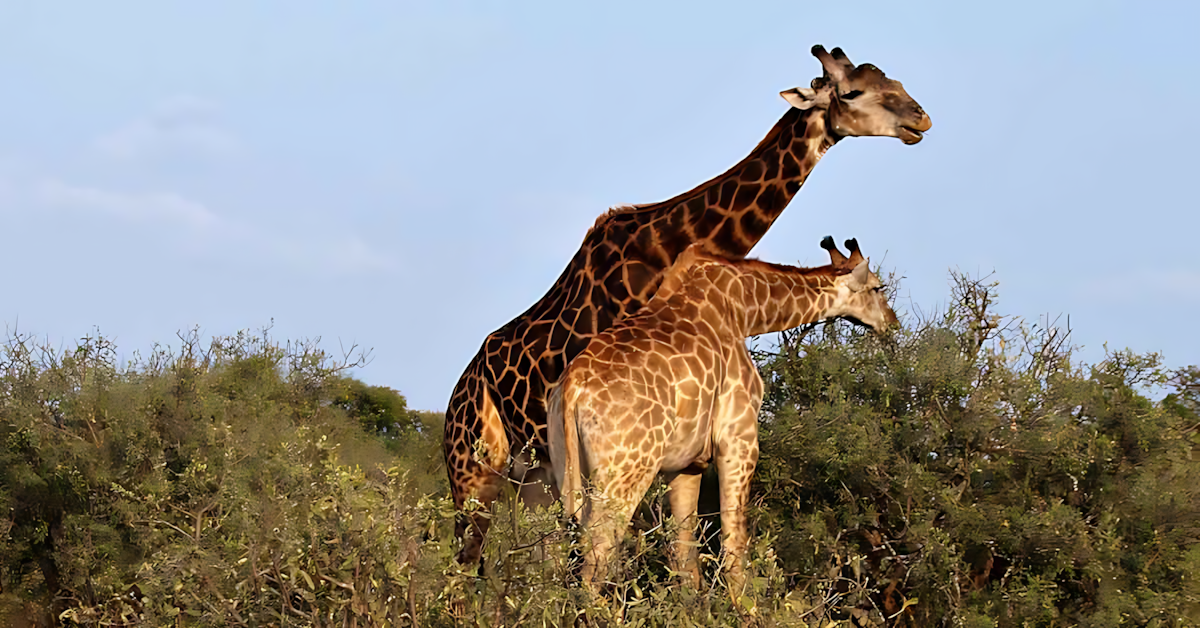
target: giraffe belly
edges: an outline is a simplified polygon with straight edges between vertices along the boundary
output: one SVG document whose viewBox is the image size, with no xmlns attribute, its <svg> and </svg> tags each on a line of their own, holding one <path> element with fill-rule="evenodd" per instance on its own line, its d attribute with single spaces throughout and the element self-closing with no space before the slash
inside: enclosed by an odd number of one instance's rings
<svg viewBox="0 0 1200 628">
<path fill-rule="evenodd" d="M 702 419 L 694 418 L 676 419 L 674 427 L 670 432 L 664 447 L 661 472 L 677 472 L 694 468 L 705 469 L 713 457 L 712 423 L 707 416 Z"/>
<path fill-rule="evenodd" d="M 702 367 L 703 359 L 711 356 L 694 353 L 690 355 L 678 355 L 671 365 L 669 394 L 663 396 L 663 402 L 671 407 L 663 413 L 669 419 L 661 469 L 664 472 L 676 472 L 695 467 L 705 468 L 713 456 L 713 399 Z"/>
</svg>

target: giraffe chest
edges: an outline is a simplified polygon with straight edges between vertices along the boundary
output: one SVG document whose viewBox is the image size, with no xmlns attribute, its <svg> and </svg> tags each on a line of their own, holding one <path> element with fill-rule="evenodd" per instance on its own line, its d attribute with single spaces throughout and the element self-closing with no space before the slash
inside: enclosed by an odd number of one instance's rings
<svg viewBox="0 0 1200 628">
<path fill-rule="evenodd" d="M 584 429 L 613 445 L 597 444 L 602 448 L 610 446 L 664 472 L 705 467 L 712 458 L 716 435 L 721 430 L 727 404 L 747 398 L 744 365 L 736 361 L 731 373 L 730 353 L 746 352 L 740 343 L 730 347 L 704 332 L 661 336 L 661 340 L 633 351 L 628 343 L 617 343 L 615 352 L 605 352 L 583 359 L 579 365 L 589 371 L 588 389 L 591 409 Z"/>
<path fill-rule="evenodd" d="M 746 420 L 754 421 L 761 401 L 761 380 L 743 345 L 739 342 L 722 348 L 710 354 L 712 368 L 706 370 L 706 378 L 684 378 L 675 383 L 675 401 L 673 411 L 665 413 L 668 425 L 664 442 L 660 472 L 682 471 L 689 468 L 705 468 L 714 455 L 714 444 L 723 441 L 729 433 L 744 431 Z"/>
</svg>

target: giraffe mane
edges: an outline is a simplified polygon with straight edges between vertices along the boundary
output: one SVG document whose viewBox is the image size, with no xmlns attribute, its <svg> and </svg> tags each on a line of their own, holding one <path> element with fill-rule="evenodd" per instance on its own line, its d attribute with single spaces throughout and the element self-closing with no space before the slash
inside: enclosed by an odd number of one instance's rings
<svg viewBox="0 0 1200 628">
<path fill-rule="evenodd" d="M 612 216 L 635 213 L 666 202 L 660 202 L 658 203 L 624 204 L 614 205 L 597 217 L 592 227 L 589 229 L 588 234 L 596 230 L 608 219 Z"/>
<path fill-rule="evenodd" d="M 854 269 L 828 264 L 819 266 L 805 267 L 774 263 L 755 258 L 731 258 L 720 255 L 713 254 L 703 250 L 699 245 L 691 245 L 677 259 L 668 270 L 682 271 L 704 262 L 728 265 L 735 268 L 755 268 L 806 275 L 830 274 L 836 276 L 848 274 Z"/>
<path fill-rule="evenodd" d="M 808 276 L 824 275 L 838 276 L 848 274 L 853 270 L 848 268 L 842 268 L 829 264 L 812 267 L 804 267 L 779 264 L 760 260 L 756 258 L 747 258 L 738 260 L 726 260 L 727 263 L 739 268 L 757 268 L 779 272 L 783 272 Z"/>
<path fill-rule="evenodd" d="M 694 244 L 685 249 L 665 272 L 663 279 L 653 299 L 668 298 L 684 285 L 686 275 L 691 269 L 704 264 L 712 264 L 725 265 L 738 270 L 755 268 L 769 271 L 809 276 L 827 275 L 833 277 L 849 274 L 853 270 L 829 264 L 813 267 L 799 267 L 763 261 L 756 258 L 747 258 L 733 259 L 704 251 L 701 245 Z"/>
</svg>

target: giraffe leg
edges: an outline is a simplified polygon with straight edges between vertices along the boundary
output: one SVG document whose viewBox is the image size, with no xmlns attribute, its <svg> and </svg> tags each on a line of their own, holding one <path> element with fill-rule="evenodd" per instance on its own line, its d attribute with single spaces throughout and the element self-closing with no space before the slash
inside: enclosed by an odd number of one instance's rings
<svg viewBox="0 0 1200 628">
<path fill-rule="evenodd" d="M 695 534 L 697 519 L 696 514 L 701 483 L 702 474 L 696 473 L 681 472 L 668 480 L 668 499 L 672 514 L 678 526 L 677 536 L 671 548 L 671 569 L 690 580 L 691 586 L 699 586 L 700 576 L 698 561 L 698 547 Z"/>
<path fill-rule="evenodd" d="M 456 559 L 461 565 L 468 566 L 478 564 L 482 556 L 482 548 L 487 532 L 490 527 L 492 505 L 501 493 L 507 479 L 474 461 L 468 468 L 461 470 L 457 478 L 460 490 L 456 491 L 455 505 L 459 512 L 456 528 L 456 535 L 463 545 Z M 472 509 L 468 509 L 468 501 L 473 499 L 479 503 Z"/>
<path fill-rule="evenodd" d="M 518 486 L 518 495 L 523 505 L 530 509 L 538 507 L 548 508 L 558 500 L 559 496 L 558 488 L 555 484 L 553 473 L 548 460 L 543 460 L 536 466 L 523 468 L 519 474 L 515 473 L 513 480 Z"/>
<path fill-rule="evenodd" d="M 608 570 L 615 554 L 615 550 L 630 525 L 633 513 L 649 488 L 656 474 L 655 469 L 642 467 L 606 474 L 609 478 L 589 500 L 582 517 L 581 524 L 591 548 L 585 553 L 580 575 L 582 580 L 596 594 L 600 593 L 604 583 L 608 580 Z"/>
<path fill-rule="evenodd" d="M 456 535 L 462 546 L 457 558 L 460 565 L 468 566 L 480 564 L 483 542 L 490 523 L 491 508 L 507 481 L 505 474 L 508 465 L 509 445 L 499 415 L 487 392 L 486 380 L 482 374 L 482 363 L 477 356 L 458 383 L 449 405 L 445 427 L 444 450 L 452 496 L 459 515 L 456 524 Z M 477 501 L 478 505 L 468 513 L 468 501 Z"/>
<path fill-rule="evenodd" d="M 717 440 L 716 460 L 718 468 L 720 492 L 722 537 L 723 568 L 730 593 L 735 600 L 743 593 L 745 583 L 744 564 L 748 546 L 748 537 L 745 512 L 749 497 L 750 484 L 759 454 L 757 435 L 757 405 L 747 409 L 743 416 L 727 423 Z"/>
<path fill-rule="evenodd" d="M 548 462 L 542 462 L 539 466 L 527 469 L 517 478 L 513 480 L 518 486 L 518 499 L 527 512 L 537 509 L 548 509 L 558 500 L 558 492 L 553 480 L 553 475 L 548 466 Z M 533 550 L 533 559 L 539 561 L 546 561 L 551 557 L 548 549 L 550 537 L 543 537 Z"/>
</svg>

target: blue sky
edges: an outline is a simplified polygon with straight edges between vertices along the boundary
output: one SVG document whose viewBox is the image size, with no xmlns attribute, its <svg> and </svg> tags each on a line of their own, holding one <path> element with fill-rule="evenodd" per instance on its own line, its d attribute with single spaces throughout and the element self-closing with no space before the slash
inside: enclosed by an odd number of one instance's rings
<svg viewBox="0 0 1200 628">
<path fill-rule="evenodd" d="M 910 148 L 891 138 L 849 138 L 832 149 L 753 255 L 776 262 L 824 263 L 820 236 L 857 237 L 868 254 L 906 276 L 900 308 L 930 310 L 946 303 L 948 268 L 994 274 L 1001 283 L 1000 311 L 1028 318 L 1068 313 L 1085 360 L 1101 359 L 1103 347 L 1164 352 L 1169 365 L 1200 364 L 1200 261 L 1194 253 L 1200 221 L 1192 179 L 1197 169 L 1200 43 L 1193 33 L 1200 9 L 1181 3 L 1090 1 L 979 3 L 607 3 L 395 2 L 145 2 L 65 3 L 0 0 L 0 239 L 6 270 L 0 321 L 66 343 L 97 326 L 126 352 L 175 339 L 175 331 L 197 325 L 209 335 L 274 324 L 278 338 L 322 336 L 327 349 L 355 342 L 374 349 L 374 360 L 358 376 L 403 391 L 414 408 L 443 409 L 456 379 L 486 334 L 522 311 L 548 289 L 598 214 L 611 205 L 662 200 L 719 173 L 745 156 L 787 108 L 778 91 L 806 84 L 821 72 L 810 45 L 842 46 L 855 63 L 872 62 L 905 85 L 935 122 L 926 140 Z"/>
</svg>

